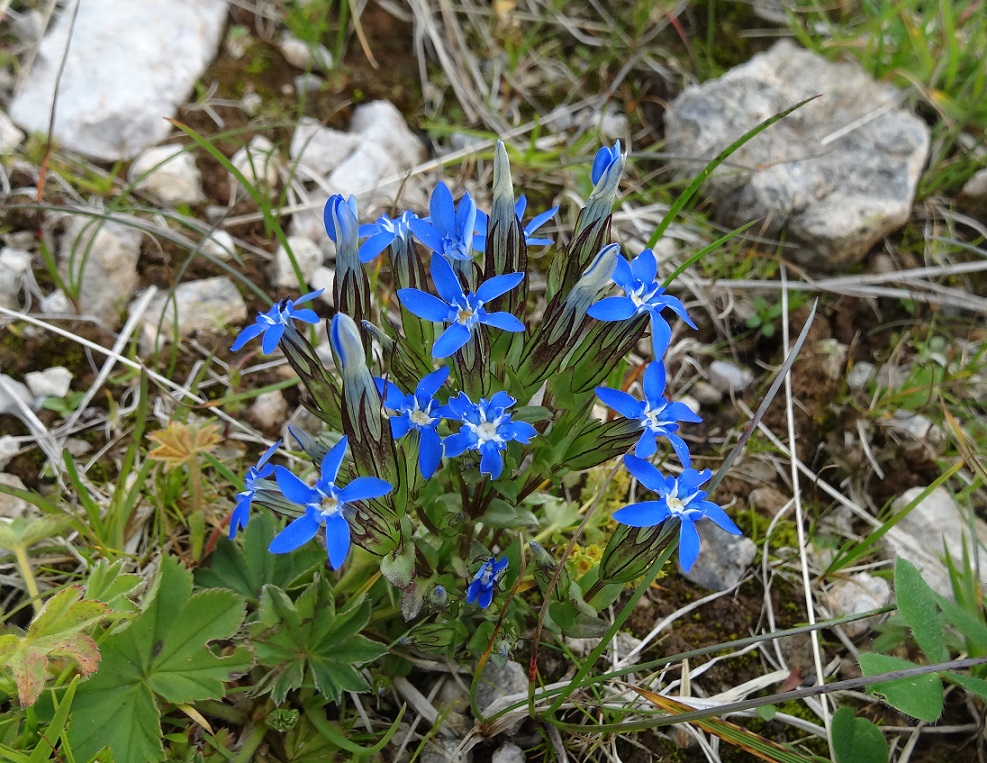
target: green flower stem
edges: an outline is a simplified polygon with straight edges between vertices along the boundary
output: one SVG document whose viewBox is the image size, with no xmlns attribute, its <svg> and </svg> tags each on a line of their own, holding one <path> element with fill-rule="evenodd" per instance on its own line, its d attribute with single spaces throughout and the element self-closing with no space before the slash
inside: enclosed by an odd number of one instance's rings
<svg viewBox="0 0 987 763">
<path fill-rule="evenodd" d="M 33 571 L 30 559 L 27 553 L 27 548 L 21 544 L 15 544 L 13 550 L 18 568 L 24 580 L 25 587 L 31 599 L 35 612 L 39 612 L 42 606 L 39 589 Z"/>
<path fill-rule="evenodd" d="M 254 726 L 239 752 L 234 759 L 232 763 L 250 763 L 254 758 L 255 753 L 262 743 L 268 729 L 264 723 L 261 721 Z"/>
</svg>

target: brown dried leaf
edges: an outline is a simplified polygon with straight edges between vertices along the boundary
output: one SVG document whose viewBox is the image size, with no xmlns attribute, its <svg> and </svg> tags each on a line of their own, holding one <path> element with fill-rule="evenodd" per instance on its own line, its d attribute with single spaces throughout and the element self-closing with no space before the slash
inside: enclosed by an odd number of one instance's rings
<svg viewBox="0 0 987 763">
<path fill-rule="evenodd" d="M 189 425 L 178 422 L 171 422 L 166 428 L 150 434 L 147 437 L 159 445 L 148 453 L 148 458 L 165 463 L 170 468 L 180 467 L 195 459 L 199 454 L 214 449 L 222 440 L 218 426 L 212 423 L 203 426 Z"/>
</svg>

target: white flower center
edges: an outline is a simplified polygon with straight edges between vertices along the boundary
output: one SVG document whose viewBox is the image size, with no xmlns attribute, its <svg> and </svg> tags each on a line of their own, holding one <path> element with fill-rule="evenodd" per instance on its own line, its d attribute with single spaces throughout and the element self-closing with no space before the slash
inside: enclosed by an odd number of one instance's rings
<svg viewBox="0 0 987 763">
<path fill-rule="evenodd" d="M 478 438 L 480 444 L 489 441 L 497 441 L 500 439 L 497 433 L 497 422 L 485 422 L 475 426 L 474 430 Z"/>
<path fill-rule="evenodd" d="M 474 315 L 474 310 L 467 308 L 463 308 L 458 311 L 457 317 L 457 321 L 462 324 L 467 324 Z"/>
<path fill-rule="evenodd" d="M 321 502 L 321 510 L 322 515 L 328 517 L 337 514 L 339 510 L 339 501 L 331 496 L 324 496 Z"/>
<path fill-rule="evenodd" d="M 420 410 L 414 410 L 409 415 L 410 421 L 417 426 L 426 426 L 432 422 L 432 418 L 427 414 Z"/>
<path fill-rule="evenodd" d="M 668 497 L 666 500 L 667 506 L 672 514 L 681 514 L 685 512 L 686 505 L 677 497 Z"/>
</svg>

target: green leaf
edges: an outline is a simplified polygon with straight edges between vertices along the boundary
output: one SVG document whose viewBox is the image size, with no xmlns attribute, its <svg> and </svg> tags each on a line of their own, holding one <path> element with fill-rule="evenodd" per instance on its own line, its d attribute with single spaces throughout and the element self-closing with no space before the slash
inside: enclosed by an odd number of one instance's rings
<svg viewBox="0 0 987 763">
<path fill-rule="evenodd" d="M 911 630 L 916 642 L 929 660 L 933 663 L 940 663 L 948 661 L 949 657 L 943 641 L 942 625 L 939 618 L 934 594 L 917 569 L 908 561 L 899 557 L 896 563 L 894 572 L 895 588 L 899 612 Z"/>
<path fill-rule="evenodd" d="M 325 551 L 316 544 L 307 544 L 290 554 L 272 554 L 266 551 L 279 529 L 277 520 L 269 513 L 263 512 L 252 516 L 244 533 L 242 543 L 229 541 L 225 537 L 219 540 L 208 567 L 196 569 L 194 576 L 196 588 L 227 588 L 241 595 L 249 602 L 256 605 L 259 601 L 262 588 L 266 585 L 273 585 L 286 590 L 299 587 L 295 582 L 301 578 L 309 578 L 308 574 L 317 566 L 323 566 L 325 562 Z"/>
<path fill-rule="evenodd" d="M 832 728 L 833 750 L 837 763 L 886 763 L 888 759 L 888 745 L 884 735 L 876 725 L 866 719 L 856 717 L 852 709 L 843 706 L 832 717 Z"/>
<path fill-rule="evenodd" d="M 987 680 L 973 676 L 960 674 L 950 671 L 944 674 L 945 678 L 950 682 L 959 685 L 978 696 L 987 702 Z"/>
<path fill-rule="evenodd" d="M 284 591 L 274 586 L 265 586 L 262 593 L 258 620 L 249 630 L 256 653 L 258 664 L 269 669 L 256 686 L 257 693 L 270 693 L 275 703 L 281 703 L 289 691 L 300 688 L 307 675 L 320 693 L 332 700 L 338 700 L 343 691 L 366 691 L 370 688 L 358 668 L 388 652 L 385 646 L 359 634 L 370 618 L 370 602 L 356 598 L 340 610 L 336 609 L 332 590 L 327 581 L 320 576 L 293 602 Z"/>
<path fill-rule="evenodd" d="M 87 598 L 96 600 L 104 603 L 114 612 L 120 614 L 137 612 L 138 608 L 128 597 L 142 582 L 141 576 L 134 574 L 123 574 L 124 564 L 122 560 L 110 564 L 102 559 L 96 566 L 89 571 L 85 590 Z"/>
<path fill-rule="evenodd" d="M 902 712 L 924 721 L 932 723 L 938 720 L 942 713 L 944 696 L 942 682 L 938 674 L 930 673 L 876 683 L 869 687 L 869 691 L 882 696 L 892 706 Z M 891 656 L 873 653 L 861 653 L 859 657 L 860 666 L 864 676 L 874 676 L 892 672 L 911 669 L 918 666 L 907 660 Z"/>
<path fill-rule="evenodd" d="M 954 626 L 967 641 L 968 649 L 971 656 L 982 656 L 987 650 L 987 626 L 978 618 L 977 614 L 966 609 L 949 599 L 936 594 L 935 598 L 949 623 Z"/>
<path fill-rule="evenodd" d="M 116 760 L 160 761 L 165 757 L 161 741 L 159 698 L 177 704 L 224 697 L 224 682 L 250 668 L 252 660 L 248 650 L 242 647 L 220 658 L 208 646 L 210 642 L 231 637 L 239 628 L 246 612 L 243 599 L 231 591 L 215 590 L 192 594 L 192 575 L 175 559 L 164 557 L 161 570 L 141 612 L 125 630 L 110 635 L 102 641 L 103 659 L 98 673 L 79 688 L 74 704 L 70 739 L 77 758 L 88 758 L 109 745 Z"/>
<path fill-rule="evenodd" d="M 12 634 L 0 635 L 0 665 L 11 673 L 17 687 L 19 701 L 22 706 L 32 705 L 41 693 L 52 657 L 65 657 L 74 661 L 85 676 L 96 670 L 100 660 L 99 652 L 93 639 L 80 631 L 100 621 L 109 609 L 103 602 L 82 599 L 82 589 L 75 585 L 62 590 L 49 599 L 38 613 L 23 637 Z"/>
</svg>

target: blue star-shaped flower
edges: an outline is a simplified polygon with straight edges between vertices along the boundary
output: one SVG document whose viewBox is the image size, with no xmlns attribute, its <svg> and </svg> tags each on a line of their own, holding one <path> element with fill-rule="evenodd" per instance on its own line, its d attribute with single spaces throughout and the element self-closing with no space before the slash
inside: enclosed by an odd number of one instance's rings
<svg viewBox="0 0 987 763">
<path fill-rule="evenodd" d="M 475 404 L 462 391 L 458 396 L 450 398 L 443 414 L 447 418 L 462 421 L 463 425 L 458 432 L 445 438 L 444 444 L 446 455 L 454 458 L 469 449 L 481 454 L 480 471 L 495 480 L 501 475 L 503 468 L 502 452 L 510 440 L 526 444 L 538 433 L 533 426 L 526 422 L 513 422 L 511 413 L 505 411 L 517 401 L 505 392 L 498 392 L 489 400 L 482 398 Z"/>
<path fill-rule="evenodd" d="M 604 147 L 600 148 L 594 158 L 591 173 L 591 178 L 594 185 L 598 183 L 610 166 L 620 158 L 621 154 L 621 144 L 619 140 L 611 147 Z"/>
<path fill-rule="evenodd" d="M 304 507 L 305 513 L 293 521 L 273 539 L 268 550 L 273 553 L 285 553 L 294 550 L 311 540 L 324 525 L 329 561 L 333 569 L 338 569 L 346 559 L 350 546 L 350 529 L 345 515 L 348 503 L 380 497 L 394 489 L 387 481 L 372 477 L 358 477 L 343 488 L 336 487 L 335 481 L 346 452 L 348 440 L 345 436 L 323 457 L 319 478 L 312 488 L 283 466 L 275 467 L 276 481 L 286 499 Z"/>
<path fill-rule="evenodd" d="M 450 324 L 434 343 L 432 353 L 434 358 L 445 358 L 456 352 L 468 341 L 473 330 L 481 323 L 507 331 L 519 332 L 524 330 L 524 324 L 513 315 L 506 312 L 487 313 L 483 305 L 518 286 L 524 278 L 524 273 L 515 273 L 496 276 L 488 279 L 477 288 L 476 292 L 465 293 L 459 280 L 448 261 L 439 254 L 433 254 L 431 262 L 431 273 L 439 298 L 418 289 L 410 288 L 398 289 L 398 296 L 402 304 L 412 313 L 423 319 Z"/>
<path fill-rule="evenodd" d="M 440 403 L 433 397 L 449 376 L 449 367 L 445 366 L 423 377 L 414 393 L 406 395 L 392 382 L 379 378 L 375 378 L 378 390 L 383 397 L 384 407 L 394 411 L 398 414 L 390 417 L 391 433 L 395 440 L 400 439 L 414 429 L 419 432 L 419 465 L 422 476 L 426 479 L 430 478 L 441 463 L 443 452 L 441 439 L 436 430 L 440 420 Z"/>
<path fill-rule="evenodd" d="M 443 182 L 438 182 L 430 198 L 430 216 L 428 220 L 414 219 L 409 221 L 410 229 L 416 238 L 435 252 L 441 254 L 450 259 L 472 261 L 473 239 L 476 222 L 477 209 L 475 204 L 468 193 L 464 194 L 457 207 L 448 188 Z"/>
<path fill-rule="evenodd" d="M 269 478 L 274 472 L 274 466 L 267 463 L 280 446 L 282 441 L 278 440 L 263 453 L 255 466 L 248 468 L 244 481 L 244 490 L 237 494 L 235 506 L 230 518 L 229 540 L 233 539 L 240 528 L 246 528 L 249 518 L 249 512 L 254 496 L 258 480 Z"/>
<path fill-rule="evenodd" d="M 534 237 L 534 233 L 554 216 L 560 207 L 556 206 L 536 216 L 521 229 L 525 242 L 528 246 L 548 246 L 554 243 L 551 239 Z M 489 222 L 489 217 L 486 212 L 478 209 L 476 215 L 476 229 L 473 239 L 473 249 L 479 252 L 484 252 L 486 247 L 486 233 Z M 526 196 L 520 195 L 515 204 L 515 213 L 518 219 L 522 221 L 527 204 Z"/>
<path fill-rule="evenodd" d="M 386 216 L 379 217 L 376 222 L 364 224 L 359 227 L 359 236 L 366 239 L 359 249 L 360 262 L 367 263 L 374 259 L 397 238 L 404 238 L 411 234 L 410 222 L 419 218 L 410 210 L 393 219 Z"/>
<path fill-rule="evenodd" d="M 625 296 L 612 296 L 604 298 L 590 307 L 587 312 L 591 317 L 605 321 L 619 321 L 646 314 L 651 317 L 653 351 L 656 359 L 663 355 L 671 339 L 671 328 L 660 312 L 666 308 L 670 309 L 686 322 L 693 329 L 697 328 L 688 315 L 681 301 L 665 294 L 666 289 L 657 282 L 657 261 L 651 249 L 645 249 L 630 264 L 622 257 L 618 258 L 612 281 L 624 291 Z"/>
<path fill-rule="evenodd" d="M 507 558 L 499 559 L 493 557 L 484 562 L 474 576 L 467 589 L 467 603 L 477 603 L 481 609 L 486 609 L 492 603 L 495 586 L 506 570 L 508 563 Z"/>
<path fill-rule="evenodd" d="M 341 194 L 333 194 L 327 201 L 324 207 L 323 216 L 324 222 L 329 238 L 338 246 L 342 238 L 346 237 L 355 241 L 358 229 L 358 205 L 356 197 L 352 195 L 345 199 Z"/>
<path fill-rule="evenodd" d="M 675 433 L 679 428 L 679 421 L 698 423 L 703 420 L 682 402 L 669 402 L 664 395 L 666 384 L 666 374 L 663 361 L 657 360 L 646 365 L 643 377 L 645 400 L 641 401 L 624 391 L 603 387 L 596 388 L 595 392 L 602 402 L 625 417 L 640 421 L 644 429 L 635 449 L 635 455 L 640 458 L 649 458 L 657 451 L 657 437 L 666 437 L 669 441 L 684 467 L 689 468 L 691 460 L 687 444 Z"/>
<path fill-rule="evenodd" d="M 315 325 L 320 320 L 317 314 L 309 308 L 297 309 L 295 305 L 309 301 L 321 295 L 325 291 L 321 289 L 299 297 L 297 300 L 284 299 L 274 305 L 268 312 L 259 314 L 255 323 L 243 329 L 231 347 L 231 351 L 239 351 L 247 342 L 263 334 L 262 351 L 267 355 L 274 351 L 291 320 L 297 320 Z"/>
<path fill-rule="evenodd" d="M 628 505 L 616 511 L 613 516 L 616 521 L 634 527 L 656 526 L 672 516 L 680 519 L 679 559 L 682 569 L 687 573 L 692 567 L 700 551 L 700 539 L 695 523 L 707 517 L 725 531 L 740 536 L 741 531 L 720 507 L 706 499 L 708 494 L 698 488 L 712 477 L 710 470 L 697 471 L 693 469 L 687 469 L 677 478 L 663 476 L 654 465 L 634 456 L 625 456 L 624 461 L 627 468 L 645 487 L 659 495 L 659 499 Z"/>
</svg>

